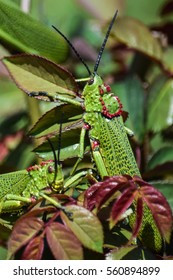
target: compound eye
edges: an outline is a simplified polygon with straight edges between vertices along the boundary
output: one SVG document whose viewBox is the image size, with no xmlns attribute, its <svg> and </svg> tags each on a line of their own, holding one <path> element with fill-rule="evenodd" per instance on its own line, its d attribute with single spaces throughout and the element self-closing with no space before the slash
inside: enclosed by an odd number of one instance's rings
<svg viewBox="0 0 173 280">
<path fill-rule="evenodd" d="M 94 78 L 92 78 L 88 81 L 88 85 L 92 85 L 94 82 Z"/>
<path fill-rule="evenodd" d="M 48 172 L 51 173 L 52 173 L 56 170 L 55 169 L 53 166 L 49 166 L 48 168 Z"/>
</svg>

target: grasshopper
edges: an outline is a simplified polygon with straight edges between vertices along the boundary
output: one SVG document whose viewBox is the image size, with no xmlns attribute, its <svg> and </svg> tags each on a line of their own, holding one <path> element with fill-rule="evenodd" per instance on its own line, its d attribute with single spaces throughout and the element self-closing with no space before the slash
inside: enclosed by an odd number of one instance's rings
<svg viewBox="0 0 173 280">
<path fill-rule="evenodd" d="M 62 188 L 63 184 L 62 166 L 60 165 L 59 158 L 57 161 L 56 155 L 53 149 L 54 158 L 54 162 L 53 160 L 44 161 L 39 165 L 35 165 L 30 167 L 25 170 L 18 171 L 0 175 L 0 213 L 11 212 L 9 213 L 17 212 L 26 205 L 36 201 L 39 198 L 43 197 L 49 199 L 48 195 L 53 191 L 57 192 Z M 52 144 L 48 138 L 51 148 L 53 148 Z"/>
<path fill-rule="evenodd" d="M 28 205 L 34 202 L 41 197 L 46 199 L 56 207 L 63 208 L 58 202 L 48 196 L 53 192 L 55 193 L 60 192 L 65 187 L 67 188 L 70 184 L 75 183 L 75 181 L 83 175 L 83 176 L 87 173 L 83 170 L 71 178 L 65 183 L 63 174 L 62 170 L 62 166 L 59 159 L 60 157 L 59 148 L 58 151 L 58 157 L 56 157 L 55 151 L 51 141 L 47 139 L 50 145 L 53 152 L 54 160 L 43 161 L 40 165 L 35 165 L 30 167 L 25 170 L 18 171 L 0 175 L 0 213 L 17 213 L 21 212 L 23 207 Z M 61 126 L 60 124 L 59 142 L 61 135 Z"/>
</svg>

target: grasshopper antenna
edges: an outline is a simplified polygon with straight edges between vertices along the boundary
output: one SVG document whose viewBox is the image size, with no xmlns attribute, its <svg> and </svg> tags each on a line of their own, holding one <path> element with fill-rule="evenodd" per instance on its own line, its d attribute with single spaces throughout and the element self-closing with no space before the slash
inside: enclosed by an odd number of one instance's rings
<svg viewBox="0 0 173 280">
<path fill-rule="evenodd" d="M 65 40 L 74 52 L 79 59 L 83 64 L 87 70 L 89 74 L 90 77 L 92 73 L 91 72 L 88 66 L 84 60 L 82 58 L 75 48 L 66 36 L 58 29 L 54 26 L 52 24 L 52 26 Z"/>
<path fill-rule="evenodd" d="M 60 123 L 59 133 L 58 140 L 58 147 L 57 160 L 57 164 L 60 165 L 60 157 L 61 143 L 62 129 L 62 125 L 63 121 L 62 123 L 63 115 L 63 114 L 62 112 Z"/>
<path fill-rule="evenodd" d="M 53 182 L 57 181 L 56 180 L 56 178 L 58 170 L 58 166 L 60 166 L 60 158 L 61 142 L 62 126 L 62 121 L 60 122 L 60 126 L 58 138 L 58 152 L 56 157 L 56 153 L 53 145 L 50 139 L 48 137 L 47 139 L 51 148 L 51 149 L 53 153 L 54 161 L 55 165 L 54 169 L 55 168 L 54 178 Z"/>
<path fill-rule="evenodd" d="M 99 66 L 102 55 L 106 44 L 111 30 L 117 16 L 118 12 L 118 10 L 116 10 L 116 11 L 113 18 L 112 19 L 112 20 L 109 26 L 104 40 L 98 55 L 94 68 L 94 74 L 96 74 Z"/>
<path fill-rule="evenodd" d="M 53 154 L 55 165 L 54 169 L 55 168 L 54 178 L 53 182 L 55 182 L 58 170 L 57 165 L 58 167 L 59 162 L 58 164 L 58 160 L 56 156 L 55 150 L 51 141 L 48 137 L 47 139 L 48 141 L 50 146 L 53 153 Z"/>
</svg>

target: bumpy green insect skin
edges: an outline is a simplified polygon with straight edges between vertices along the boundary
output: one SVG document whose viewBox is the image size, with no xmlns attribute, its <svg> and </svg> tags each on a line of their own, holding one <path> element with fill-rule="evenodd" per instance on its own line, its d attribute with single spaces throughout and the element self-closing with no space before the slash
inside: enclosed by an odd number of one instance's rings
<svg viewBox="0 0 173 280">
<path fill-rule="evenodd" d="M 127 137 L 127 134 L 124 128 L 123 121 L 121 116 L 115 117 L 112 119 L 105 119 L 100 114 L 98 119 L 100 126 L 100 136 L 99 140 L 100 144 L 100 150 L 108 172 L 109 177 L 110 176 L 122 174 L 121 175 L 127 174 L 132 176 L 136 175 L 140 175 L 134 156 Z"/>
<path fill-rule="evenodd" d="M 23 206 L 28 204 L 32 202 L 32 201 L 41 197 L 40 190 L 46 193 L 50 193 L 53 191 L 57 192 L 61 190 L 63 185 L 63 178 L 62 173 L 61 166 L 58 166 L 57 174 L 55 179 L 54 162 L 44 162 L 40 165 L 37 165 L 30 167 L 26 170 L 0 175 L 0 213 L 10 212 L 11 213 L 19 211 Z"/>
<path fill-rule="evenodd" d="M 144 204 L 143 214 L 143 218 L 142 223 L 140 230 L 138 234 L 138 237 L 140 240 L 144 245 L 145 246 L 152 251 L 159 253 L 162 250 L 163 246 L 163 240 L 157 227 L 153 218 L 153 216 L 150 210 L 147 206 L 148 205 Z M 136 220 L 136 205 L 134 202 L 133 207 L 134 207 L 133 211 L 133 214 L 130 215 L 129 220 L 130 225 L 132 228 Z"/>
<path fill-rule="evenodd" d="M 118 175 L 128 174 L 132 176 L 135 175 L 140 175 L 133 153 L 130 146 L 121 115 L 121 108 L 122 108 L 120 104 L 114 95 L 106 90 L 106 85 L 105 87 L 102 80 L 97 74 L 93 78 L 93 83 L 89 82 L 85 87 L 82 95 L 84 99 L 85 112 L 84 117 L 84 122 L 89 124 L 90 128 L 89 133 L 90 139 L 98 141 L 98 146 L 95 148 L 99 150 L 105 164 L 106 169 L 109 176 Z"/>
<path fill-rule="evenodd" d="M 4 196 L 8 194 L 8 193 L 12 193 L 18 195 L 16 194 L 22 193 L 25 188 L 26 184 L 30 181 L 27 170 L 23 170 L 21 171 L 8 173 L 6 174 L 0 175 L 0 202 L 4 197 Z M 18 187 L 16 188 L 12 187 L 15 185 L 17 185 L 18 183 Z"/>
</svg>

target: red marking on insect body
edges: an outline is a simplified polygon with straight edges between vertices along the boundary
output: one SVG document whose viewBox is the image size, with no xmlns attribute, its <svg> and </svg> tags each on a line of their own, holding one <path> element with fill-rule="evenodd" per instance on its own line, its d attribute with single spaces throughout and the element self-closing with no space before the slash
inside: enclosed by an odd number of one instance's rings
<svg viewBox="0 0 173 280">
<path fill-rule="evenodd" d="M 91 126 L 89 124 L 85 123 L 84 122 L 83 128 L 87 130 L 91 129 Z"/>
<path fill-rule="evenodd" d="M 103 111 L 107 111 L 107 109 L 105 105 L 103 107 Z"/>
<path fill-rule="evenodd" d="M 37 165 L 33 165 L 35 166 L 31 166 L 26 169 L 28 172 L 38 170 L 39 168 L 39 166 Z"/>
<path fill-rule="evenodd" d="M 105 104 L 105 103 L 101 97 L 100 96 L 99 101 L 100 101 L 102 106 L 106 105 Z"/>
<path fill-rule="evenodd" d="M 92 143 L 92 150 L 94 150 L 99 147 L 100 144 L 98 140 L 94 140 Z"/>
<path fill-rule="evenodd" d="M 104 93 L 104 91 L 102 87 L 100 85 L 99 87 L 99 91 L 102 96 Z"/>
<path fill-rule="evenodd" d="M 31 203 L 33 203 L 37 201 L 37 198 L 34 196 L 33 196 L 29 199 L 31 199 Z"/>
<path fill-rule="evenodd" d="M 48 160 L 41 162 L 40 165 L 43 166 L 44 166 L 48 164 L 53 162 L 53 160 Z"/>
<path fill-rule="evenodd" d="M 107 92 L 111 92 L 111 87 L 108 85 L 106 85 L 104 84 L 105 87 Z"/>
<path fill-rule="evenodd" d="M 102 109 L 102 114 L 108 118 L 112 119 L 112 118 L 120 116 L 122 113 L 122 107 L 123 107 L 121 103 L 119 98 L 116 96 L 112 96 L 112 95 L 110 96 L 115 99 L 118 104 L 118 107 L 115 112 L 110 112 L 111 107 L 109 104 L 106 108 L 105 104 Z"/>
</svg>

